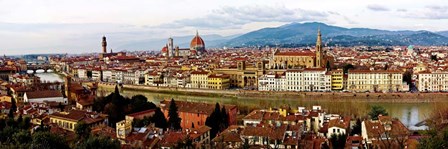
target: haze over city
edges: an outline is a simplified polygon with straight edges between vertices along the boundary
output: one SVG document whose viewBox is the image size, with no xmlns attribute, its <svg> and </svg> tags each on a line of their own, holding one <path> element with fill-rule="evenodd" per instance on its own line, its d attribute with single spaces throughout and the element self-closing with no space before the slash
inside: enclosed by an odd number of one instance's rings
<svg viewBox="0 0 448 149">
<path fill-rule="evenodd" d="M 402 0 L 389 1 L 383 0 L 379 1 L 337 0 L 323 0 L 315 1 L 293 0 L 275 1 L 259 0 L 255 1 L 249 0 L 242 1 L 234 0 L 225 1 L 209 0 L 181 0 L 147 1 L 141 0 L 125 1 L 121 0 L 111 1 L 104 0 L 90 1 L 85 0 L 69 1 L 44 0 L 40 1 L 25 0 L 21 1 L 11 1 L 1 0 L 0 5 L 0 54 L 15 55 L 37 53 L 85 53 L 98 52 L 101 48 L 98 43 L 103 35 L 108 36 L 109 48 L 117 50 L 153 50 L 158 51 L 163 45 L 155 45 L 141 46 L 135 49 L 126 45 L 137 43 L 143 43 L 170 37 L 193 36 L 197 29 L 201 35 L 218 35 L 225 36 L 238 35 L 263 28 L 279 26 L 293 22 L 320 22 L 332 25 L 350 28 L 356 27 L 391 30 L 417 30 L 440 31 L 448 30 L 446 26 L 448 22 L 448 2 L 443 0 L 412 1 Z"/>
</svg>

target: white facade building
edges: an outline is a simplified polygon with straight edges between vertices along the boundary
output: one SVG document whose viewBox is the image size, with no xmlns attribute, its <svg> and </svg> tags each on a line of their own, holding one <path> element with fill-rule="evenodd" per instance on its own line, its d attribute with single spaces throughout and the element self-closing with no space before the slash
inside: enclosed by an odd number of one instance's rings
<svg viewBox="0 0 448 149">
<path fill-rule="evenodd" d="M 348 76 L 347 85 L 348 90 L 356 92 L 396 92 L 403 91 L 403 77 L 402 72 L 398 71 L 390 70 L 354 70 L 348 72 Z"/>
<path fill-rule="evenodd" d="M 102 76 L 103 74 L 103 80 L 101 81 L 108 82 L 113 82 L 113 71 L 111 70 L 104 70 Z"/>
<path fill-rule="evenodd" d="M 26 92 L 23 97 L 24 101 L 24 102 L 33 103 L 43 103 L 47 101 L 48 102 L 58 102 L 63 104 L 67 104 L 68 103 L 67 98 L 64 98 L 61 92 L 56 90 L 45 90 L 43 91 L 38 91 L 30 92 Z"/>
<path fill-rule="evenodd" d="M 331 91 L 331 74 L 327 74 L 326 69 L 322 68 L 305 68 L 307 69 L 295 70 L 290 70 L 286 71 L 286 82 L 287 90 L 290 91 L 320 91 L 324 92 L 327 91 Z"/>
<path fill-rule="evenodd" d="M 271 74 L 267 74 L 260 77 L 259 76 L 258 83 L 258 90 L 261 91 L 286 91 L 286 76 L 282 75 Z"/>
<path fill-rule="evenodd" d="M 92 70 L 92 80 L 101 80 L 102 74 L 102 70 L 98 69 L 94 70 Z"/>
<path fill-rule="evenodd" d="M 78 74 L 78 78 L 83 79 L 87 79 L 88 78 L 87 74 L 87 70 L 85 69 L 81 69 L 81 68 L 77 70 Z"/>
<path fill-rule="evenodd" d="M 448 72 L 440 72 L 442 71 L 431 72 L 425 71 L 427 72 L 420 72 L 418 75 L 418 80 L 417 87 L 419 91 L 424 92 L 431 92 L 448 91 Z"/>
</svg>

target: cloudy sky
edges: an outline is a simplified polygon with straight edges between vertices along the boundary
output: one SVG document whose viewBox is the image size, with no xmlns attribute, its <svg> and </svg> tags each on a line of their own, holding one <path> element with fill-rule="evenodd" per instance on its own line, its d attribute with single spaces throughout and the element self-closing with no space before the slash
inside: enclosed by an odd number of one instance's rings
<svg viewBox="0 0 448 149">
<path fill-rule="evenodd" d="M 100 41 L 103 34 L 108 37 L 109 48 L 116 48 L 126 44 L 141 41 L 167 38 L 171 36 L 178 36 L 193 35 L 198 29 L 201 34 L 217 34 L 225 36 L 244 33 L 266 27 L 273 27 L 292 22 L 320 22 L 343 27 L 363 27 L 393 30 L 424 30 L 437 31 L 448 30 L 448 1 L 444 0 L 318 0 L 18 0 L 0 0 L 0 54 L 57 53 L 77 53 L 98 52 L 101 48 Z M 148 49 L 128 49 L 126 50 L 150 50 Z"/>
</svg>

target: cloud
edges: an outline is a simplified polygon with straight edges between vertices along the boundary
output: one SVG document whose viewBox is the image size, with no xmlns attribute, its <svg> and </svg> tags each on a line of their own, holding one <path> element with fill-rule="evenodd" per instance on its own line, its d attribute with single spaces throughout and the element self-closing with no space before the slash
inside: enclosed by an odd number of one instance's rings
<svg viewBox="0 0 448 149">
<path fill-rule="evenodd" d="M 315 21 L 323 21 L 327 20 L 327 17 L 333 13 L 328 12 L 324 12 L 301 9 L 289 9 L 283 6 L 262 6 L 257 5 L 253 6 L 231 7 L 224 7 L 217 9 L 213 10 L 208 14 L 194 18 L 178 20 L 170 23 L 160 25 L 157 27 L 166 28 L 190 27 L 206 29 L 232 29 L 239 28 L 246 24 L 256 22 L 292 22 Z"/>
<path fill-rule="evenodd" d="M 390 11 L 390 9 L 384 6 L 376 4 L 371 4 L 367 6 L 368 9 L 374 11 Z"/>
<path fill-rule="evenodd" d="M 443 6 L 433 5 L 429 5 L 431 6 L 426 6 L 422 8 L 418 9 L 417 9 L 414 11 L 409 11 L 403 14 L 406 17 L 411 18 L 424 19 L 437 20 L 441 20 L 448 19 L 448 6 Z"/>
</svg>

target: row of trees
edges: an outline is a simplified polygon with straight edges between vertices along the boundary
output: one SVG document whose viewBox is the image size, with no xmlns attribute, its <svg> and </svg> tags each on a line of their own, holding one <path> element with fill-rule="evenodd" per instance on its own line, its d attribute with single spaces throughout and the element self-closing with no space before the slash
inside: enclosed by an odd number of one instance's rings
<svg viewBox="0 0 448 149">
<path fill-rule="evenodd" d="M 447 108 L 445 104 L 440 107 L 436 106 L 436 107 L 431 115 L 430 113 L 429 119 L 426 121 L 429 129 L 422 133 L 428 137 L 426 137 L 422 138 L 418 147 L 420 149 L 427 149 L 444 148 L 448 148 L 448 106 Z"/>
<path fill-rule="evenodd" d="M 229 125 L 229 117 L 226 109 L 225 106 L 220 107 L 219 103 L 217 103 L 215 104 L 215 108 L 214 110 L 209 117 L 207 117 L 205 124 L 206 125 L 211 128 L 210 133 L 210 138 L 214 138 L 218 133 L 226 129 Z"/>
<path fill-rule="evenodd" d="M 115 124 L 120 121 L 125 119 L 125 115 L 146 110 L 153 109 L 157 109 L 157 106 L 153 103 L 148 101 L 146 97 L 142 95 L 136 95 L 129 99 L 120 95 L 117 85 L 114 92 L 105 97 L 101 97 L 95 100 L 94 104 L 93 105 L 93 110 L 95 111 L 104 113 L 109 115 L 109 118 L 108 118 L 110 126 L 115 128 Z M 159 113 L 161 112 L 159 108 Z"/>
</svg>

